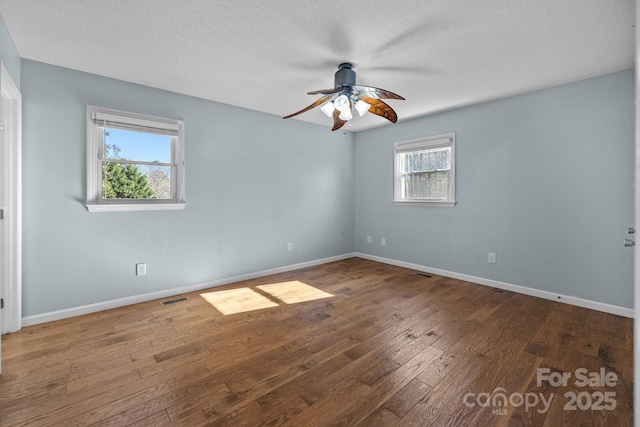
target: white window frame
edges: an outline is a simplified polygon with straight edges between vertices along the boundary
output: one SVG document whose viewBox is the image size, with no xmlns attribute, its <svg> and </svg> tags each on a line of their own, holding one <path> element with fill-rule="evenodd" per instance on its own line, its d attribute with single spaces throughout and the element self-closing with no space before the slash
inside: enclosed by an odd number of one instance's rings
<svg viewBox="0 0 640 427">
<path fill-rule="evenodd" d="M 454 207 L 456 203 L 455 188 L 455 133 L 449 133 L 440 135 L 399 142 L 394 144 L 394 204 L 398 205 L 429 206 Z M 400 163 L 400 154 L 411 151 L 439 148 L 440 147 L 450 147 L 451 154 L 451 166 L 449 170 L 449 186 L 446 198 L 402 198 L 401 177 L 402 166 Z"/>
<path fill-rule="evenodd" d="M 185 208 L 184 173 L 184 122 L 180 120 L 170 119 L 128 112 L 88 105 L 87 110 L 87 199 L 86 208 L 90 212 L 167 210 L 181 210 Z M 102 159 L 103 129 L 106 123 L 116 127 L 152 133 L 163 133 L 172 135 L 172 199 L 103 199 L 102 176 Z"/>
</svg>

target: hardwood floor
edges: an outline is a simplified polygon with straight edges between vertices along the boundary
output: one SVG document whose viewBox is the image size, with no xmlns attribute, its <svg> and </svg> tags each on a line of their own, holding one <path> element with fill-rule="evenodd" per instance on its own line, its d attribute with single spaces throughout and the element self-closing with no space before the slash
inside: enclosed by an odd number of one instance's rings
<svg viewBox="0 0 640 427">
<path fill-rule="evenodd" d="M 0 378 L 0 425 L 111 426 L 236 426 L 529 426 L 632 425 L 633 364 L 632 319 L 437 276 L 356 258 L 184 295 L 188 300 L 163 306 L 155 301 L 30 327 L 2 337 L 3 372 Z M 607 382 L 597 381 L 602 372 Z M 562 374 L 571 376 L 562 384 Z M 585 375 L 593 382 L 583 384 Z"/>
</svg>

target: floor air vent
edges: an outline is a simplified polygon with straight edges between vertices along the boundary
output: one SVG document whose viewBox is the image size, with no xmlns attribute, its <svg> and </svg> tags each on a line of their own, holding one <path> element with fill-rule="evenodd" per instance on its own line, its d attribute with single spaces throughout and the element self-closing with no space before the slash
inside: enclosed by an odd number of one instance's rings
<svg viewBox="0 0 640 427">
<path fill-rule="evenodd" d="M 416 273 L 416 275 L 425 277 L 430 278 L 434 277 L 433 276 L 429 274 L 425 273 Z"/>
<path fill-rule="evenodd" d="M 186 301 L 189 299 L 186 297 L 180 297 L 182 298 L 178 298 L 171 300 L 169 300 L 161 302 L 161 303 L 163 306 L 170 305 L 180 302 Z"/>
</svg>

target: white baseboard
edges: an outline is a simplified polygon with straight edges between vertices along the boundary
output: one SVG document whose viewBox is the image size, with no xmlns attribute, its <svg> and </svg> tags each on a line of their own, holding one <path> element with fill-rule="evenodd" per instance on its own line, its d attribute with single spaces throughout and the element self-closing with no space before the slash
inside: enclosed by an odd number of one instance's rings
<svg viewBox="0 0 640 427">
<path fill-rule="evenodd" d="M 30 316 L 22 318 L 22 326 L 24 327 L 63 319 L 125 306 L 178 295 L 238 282 L 309 267 L 354 257 L 355 253 L 348 253 L 346 254 L 275 268 L 260 271 L 211 281 L 198 284 L 138 295 L 61 310 Z"/>
<path fill-rule="evenodd" d="M 483 285 L 528 295 L 578 306 L 621 316 L 630 318 L 634 318 L 634 310 L 629 308 L 622 307 L 551 292 L 493 280 L 483 278 L 469 275 L 452 272 L 420 265 L 371 255 L 363 253 L 356 252 L 355 256 L 366 259 L 407 268 L 419 271 L 452 278 Z"/>
<path fill-rule="evenodd" d="M 178 295 L 238 282 L 318 265 L 350 258 L 355 256 L 361 258 L 447 277 L 510 291 L 587 308 L 630 318 L 634 318 L 634 310 L 626 308 L 579 298 L 483 278 L 420 265 L 362 253 L 356 252 L 301 263 L 284 266 L 211 281 L 193 285 L 133 296 L 36 315 L 22 318 L 22 327 L 44 323 L 125 306 Z"/>
</svg>

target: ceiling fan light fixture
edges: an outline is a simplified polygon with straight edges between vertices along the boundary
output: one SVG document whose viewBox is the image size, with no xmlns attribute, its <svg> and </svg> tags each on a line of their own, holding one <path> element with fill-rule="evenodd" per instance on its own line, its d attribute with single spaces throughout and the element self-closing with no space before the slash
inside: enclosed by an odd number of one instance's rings
<svg viewBox="0 0 640 427">
<path fill-rule="evenodd" d="M 338 111 L 343 112 L 350 109 L 350 102 L 347 96 L 343 94 L 343 95 L 338 96 L 334 102 L 334 106 Z"/>
<path fill-rule="evenodd" d="M 323 113 L 328 117 L 332 117 L 333 112 L 335 109 L 333 102 L 327 102 L 320 108 Z"/>
<path fill-rule="evenodd" d="M 347 121 L 351 119 L 352 119 L 353 116 L 350 109 L 348 108 L 340 112 L 339 117 L 342 120 Z"/>
<path fill-rule="evenodd" d="M 355 108 L 358 112 L 360 116 L 362 116 L 369 110 L 370 106 L 371 105 L 362 100 L 358 100 L 355 104 Z"/>
<path fill-rule="evenodd" d="M 310 105 L 292 114 L 283 117 L 283 119 L 291 118 L 319 106 L 324 114 L 333 119 L 332 131 L 338 130 L 353 118 L 352 107 L 362 116 L 368 112 L 386 119 L 392 123 L 396 123 L 398 119 L 396 112 L 382 99 L 404 100 L 403 97 L 387 90 L 370 86 L 356 85 L 356 74 L 351 63 L 341 63 L 334 77 L 334 87 L 330 89 L 324 89 L 307 92 L 308 95 L 323 95 Z"/>
</svg>

